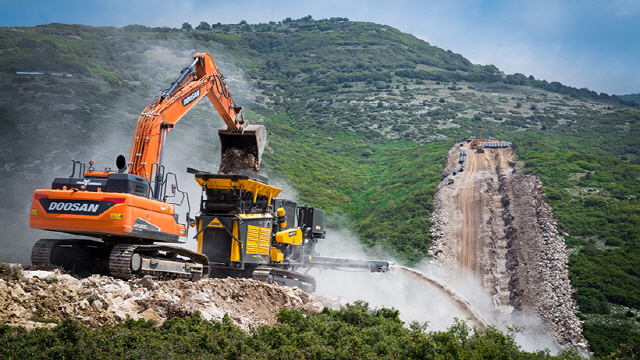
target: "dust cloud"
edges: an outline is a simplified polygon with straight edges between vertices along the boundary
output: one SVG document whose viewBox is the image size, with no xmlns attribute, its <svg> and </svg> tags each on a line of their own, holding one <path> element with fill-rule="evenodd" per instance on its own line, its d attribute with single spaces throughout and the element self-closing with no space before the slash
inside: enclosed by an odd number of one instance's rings
<svg viewBox="0 0 640 360">
<path fill-rule="evenodd" d="M 465 319 L 470 317 L 467 311 L 462 309 L 459 304 L 451 300 L 451 295 L 434 286 L 429 282 L 397 269 L 384 273 L 371 273 L 367 270 L 331 270 L 311 269 L 308 274 L 315 276 L 317 283 L 317 294 L 331 296 L 341 296 L 348 302 L 353 302 L 359 300 L 367 301 L 372 307 L 383 307 L 399 309 L 401 319 L 407 323 L 415 321 L 420 323 L 429 322 L 429 330 L 445 330 L 454 323 L 454 318 Z M 322 256 L 362 259 L 369 258 L 363 252 L 354 235 L 344 230 L 328 231 L 326 240 L 320 240 L 316 248 Z"/>
<path fill-rule="evenodd" d="M 428 322 L 429 330 L 436 331 L 445 330 L 454 323 L 454 318 L 462 319 L 481 328 L 491 325 L 505 332 L 509 332 L 508 326 L 516 325 L 521 331 L 515 334 L 515 340 L 525 351 L 535 351 L 547 348 L 554 354 L 559 350 L 551 335 L 539 330 L 543 327 L 539 318 L 519 313 L 511 315 L 511 324 L 502 324 L 497 321 L 496 310 L 492 309 L 491 299 L 485 291 L 480 280 L 469 273 L 463 274 L 452 283 L 436 277 L 427 261 L 423 261 L 413 269 L 395 265 L 388 273 L 371 273 L 367 270 L 362 271 L 354 270 L 311 269 L 308 273 L 317 279 L 317 294 L 333 297 L 339 296 L 349 303 L 359 300 L 367 301 L 372 307 L 391 307 L 400 310 L 400 317 L 405 323 L 418 322 Z M 371 259 L 364 252 L 355 235 L 345 230 L 328 230 L 326 239 L 320 240 L 316 248 L 321 256 L 325 256 L 358 259 Z M 394 260 L 389 258 L 379 257 L 380 260 Z"/>
</svg>

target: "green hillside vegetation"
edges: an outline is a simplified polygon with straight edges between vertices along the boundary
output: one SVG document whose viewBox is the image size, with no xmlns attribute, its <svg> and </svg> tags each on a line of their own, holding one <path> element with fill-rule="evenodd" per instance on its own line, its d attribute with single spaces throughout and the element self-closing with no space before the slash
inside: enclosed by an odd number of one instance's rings
<svg viewBox="0 0 640 360">
<path fill-rule="evenodd" d="M 493 328 L 482 330 L 468 327 L 464 322 L 458 322 L 446 331 L 427 331 L 427 326 L 415 323 L 407 329 L 399 319 L 397 309 L 369 309 L 367 303 L 356 303 L 338 311 L 326 309 L 320 314 L 304 313 L 294 310 L 280 310 L 277 325 L 259 327 L 249 335 L 241 331 L 226 316 L 222 322 L 205 320 L 197 315 L 185 318 L 172 318 L 158 328 L 153 321 L 131 320 L 113 327 L 94 329 L 79 325 L 69 318 L 55 329 L 26 331 L 22 329 L 12 329 L 5 325 L 0 326 L 0 355 L 4 359 L 149 359 L 172 358 L 261 359 L 464 359 L 476 358 L 497 359 L 580 359 L 579 355 L 566 351 L 554 357 L 543 351 L 533 353 L 523 351 L 515 342 L 513 333 L 505 334 Z"/>
<path fill-rule="evenodd" d="M 477 136 L 481 127 L 489 138 L 514 142 L 525 170 L 539 175 L 570 250 L 570 271 L 581 313 L 587 321 L 590 341 L 602 335 L 610 342 L 595 349 L 601 357 L 618 341 L 605 326 L 625 326 L 637 333 L 640 302 L 637 283 L 639 220 L 640 111 L 625 99 L 518 74 L 504 75 L 495 66 L 472 64 L 462 56 L 437 47 L 385 25 L 353 22 L 340 18 L 317 20 L 307 18 L 262 24 L 203 24 L 175 29 L 131 25 L 123 28 L 54 24 L 26 28 L 0 28 L 0 120 L 5 140 L 0 147 L 4 152 L 0 168 L 5 184 L 0 217 L 8 233 L 16 234 L 4 255 L 7 261 L 27 261 L 31 243 L 41 234 L 27 230 L 29 197 L 35 187 L 48 187 L 55 176 L 69 176 L 71 158 L 110 166 L 118 153 L 127 153 L 138 112 L 149 104 L 156 91 L 168 86 L 196 52 L 210 52 L 226 77 L 237 104 L 245 106 L 249 121 L 266 125 L 270 138 L 262 165 L 271 173 L 284 177 L 293 187 L 300 202 L 325 208 L 331 227 L 349 227 L 373 256 L 390 256 L 410 266 L 426 258 L 431 239 L 429 234 L 432 199 L 442 175 L 446 154 L 455 141 Z M 180 167 L 170 169 L 181 174 L 186 166 L 215 171 L 220 157 L 215 131 L 222 123 L 211 106 L 202 102 L 170 133 L 166 151 Z M 17 75 L 16 71 L 40 71 L 45 75 Z M 51 73 L 73 74 L 72 78 L 55 76 Z M 181 184 L 193 181 L 185 176 Z"/>
<path fill-rule="evenodd" d="M 619 345 L 640 337 L 640 215 L 640 201 L 638 197 L 640 190 L 640 167 L 610 156 L 599 156 L 541 145 L 537 140 L 519 142 L 517 150 L 518 157 L 525 161 L 525 170 L 540 175 L 545 185 L 545 193 L 558 221 L 559 231 L 565 234 L 565 239 L 570 255 L 569 267 L 572 283 L 578 289 L 574 296 L 578 303 L 580 311 L 579 317 L 586 321 L 584 331 L 596 355 L 603 356 L 615 350 Z"/>
</svg>

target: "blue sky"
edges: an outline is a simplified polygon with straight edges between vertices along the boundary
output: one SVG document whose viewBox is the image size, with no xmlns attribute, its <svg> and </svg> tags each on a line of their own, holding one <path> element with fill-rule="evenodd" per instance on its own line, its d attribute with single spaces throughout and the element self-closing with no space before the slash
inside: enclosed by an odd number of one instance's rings
<svg viewBox="0 0 640 360">
<path fill-rule="evenodd" d="M 108 0 L 104 1 L 78 0 L 0 0 L 0 26 L 31 26 L 56 22 L 102 26 L 108 25 L 121 27 L 130 24 L 178 27 L 185 21 L 195 26 L 204 20 L 210 23 L 237 23 L 243 20 L 253 23 L 278 21 L 288 17 L 296 19 L 310 14 L 316 19 L 334 17 L 346 17 L 353 21 L 373 22 L 392 26 L 404 32 L 410 33 L 436 46 L 459 53 L 476 64 L 493 64 L 508 74 L 521 73 L 550 81 L 558 81 L 566 85 L 614 94 L 640 93 L 640 0 L 571 0 L 485 1 L 475 0 L 426 1 L 410 0 L 376 1 L 328 0 L 321 1 L 289 0 L 192 0 L 178 1 L 156 0 Z"/>
</svg>

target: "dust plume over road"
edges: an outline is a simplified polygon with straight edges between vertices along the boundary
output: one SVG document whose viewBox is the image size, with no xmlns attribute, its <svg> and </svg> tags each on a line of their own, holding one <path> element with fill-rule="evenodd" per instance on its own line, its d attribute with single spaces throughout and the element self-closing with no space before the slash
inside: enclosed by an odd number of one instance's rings
<svg viewBox="0 0 640 360">
<path fill-rule="evenodd" d="M 449 152 L 447 168 L 450 172 L 441 183 L 434 199 L 435 209 L 432 220 L 432 232 L 434 239 L 430 252 L 434 274 L 464 294 L 464 287 L 471 282 L 480 282 L 485 293 L 478 297 L 474 306 L 483 298 L 489 299 L 490 308 L 485 316 L 488 321 L 499 326 L 514 324 L 528 327 L 524 335 L 539 347 L 573 347 L 586 354 L 587 343 L 582 335 L 581 324 L 575 314 L 577 309 L 571 296 L 572 290 L 566 267 L 568 260 L 563 238 L 558 233 L 550 206 L 546 203 L 540 179 L 533 174 L 523 175 L 514 162 L 514 151 L 512 147 L 501 149 L 485 149 L 485 153 L 477 153 L 466 143 L 463 147 L 455 146 Z M 467 154 L 465 170 L 454 175 L 462 148 Z"/>
<path fill-rule="evenodd" d="M 447 285 L 438 280 L 431 277 L 417 270 L 401 266 L 394 266 L 393 268 L 413 276 L 417 278 L 428 282 L 437 288 L 449 295 L 456 305 L 463 311 L 467 313 L 475 324 L 473 324 L 483 329 L 486 329 L 488 325 L 482 316 L 474 310 L 468 300 L 465 299 Z"/>
<path fill-rule="evenodd" d="M 421 323 L 428 322 L 429 330 L 444 331 L 455 322 L 455 318 L 468 319 L 470 324 L 483 328 L 486 328 L 486 321 L 471 309 L 470 303 L 448 286 L 420 271 L 399 266 L 392 266 L 390 271 L 383 273 L 372 273 L 367 269 L 337 270 L 312 268 L 306 273 L 315 277 L 317 282 L 317 294 L 331 298 L 335 297 L 344 303 L 362 300 L 368 302 L 371 307 L 377 308 L 382 307 L 399 309 L 401 320 L 408 324 L 415 321 Z M 316 250 L 323 256 L 357 259 L 366 259 L 370 258 L 363 250 L 355 235 L 345 230 L 329 230 L 325 239 L 319 241 Z M 391 261 L 395 259 L 383 258 Z"/>
</svg>

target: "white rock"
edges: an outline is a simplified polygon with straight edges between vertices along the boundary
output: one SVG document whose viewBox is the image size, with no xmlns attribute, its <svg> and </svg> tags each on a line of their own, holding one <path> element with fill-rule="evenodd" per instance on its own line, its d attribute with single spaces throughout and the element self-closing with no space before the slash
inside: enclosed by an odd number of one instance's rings
<svg viewBox="0 0 640 360">
<path fill-rule="evenodd" d="M 194 301 L 202 303 L 209 303 L 210 301 L 210 297 L 207 293 L 203 292 L 196 292 L 191 296 Z"/>
<path fill-rule="evenodd" d="M 91 306 L 90 305 L 88 301 L 85 299 L 84 299 L 78 303 L 78 306 L 83 310 L 84 310 Z"/>
<path fill-rule="evenodd" d="M 24 277 L 29 279 L 32 278 L 37 278 L 42 280 L 46 280 L 53 277 L 56 277 L 54 273 L 50 271 L 36 270 L 32 270 L 34 271 L 23 271 L 22 273 Z"/>
</svg>

